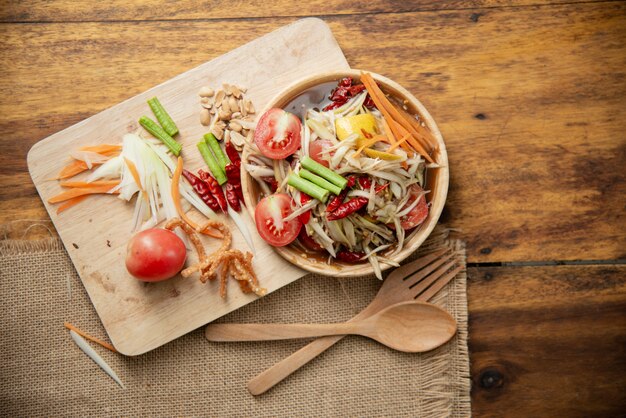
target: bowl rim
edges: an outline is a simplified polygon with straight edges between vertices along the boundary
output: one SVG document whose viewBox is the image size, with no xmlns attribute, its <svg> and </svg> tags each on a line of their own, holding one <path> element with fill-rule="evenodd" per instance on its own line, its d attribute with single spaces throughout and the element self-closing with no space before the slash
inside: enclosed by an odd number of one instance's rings
<svg viewBox="0 0 626 418">
<path fill-rule="evenodd" d="M 349 76 L 356 80 L 360 80 L 361 74 L 365 72 L 369 73 L 386 92 L 409 101 L 410 105 L 415 108 L 433 134 L 439 146 L 437 161 L 440 167 L 435 169 L 440 170 L 436 183 L 437 193 L 431 200 L 432 204 L 426 221 L 427 225 L 422 224 L 416 234 L 399 253 L 393 256 L 394 261 L 401 262 L 416 251 L 430 235 L 438 222 L 446 202 L 449 185 L 449 170 L 446 146 L 441 133 L 436 123 L 424 105 L 412 94 L 398 83 L 384 76 L 373 72 L 356 69 L 328 71 L 321 72 L 298 79 L 277 93 L 257 115 L 262 115 L 268 110 L 274 107 L 282 108 L 299 94 L 308 89 L 317 85 Z M 371 275 L 375 272 L 373 266 L 368 262 L 358 264 L 328 263 L 316 261 L 312 263 L 312 257 L 307 257 L 303 250 L 293 249 L 291 245 L 283 247 L 272 247 L 280 256 L 289 262 L 309 272 L 326 276 L 345 277 L 359 277 Z M 253 180 L 242 165 L 241 172 L 242 189 L 247 210 L 253 219 L 257 202 L 253 200 L 250 188 Z M 244 147 L 242 159 L 246 163 L 248 155 L 248 147 Z M 381 271 L 388 270 L 392 265 L 381 263 Z"/>
</svg>

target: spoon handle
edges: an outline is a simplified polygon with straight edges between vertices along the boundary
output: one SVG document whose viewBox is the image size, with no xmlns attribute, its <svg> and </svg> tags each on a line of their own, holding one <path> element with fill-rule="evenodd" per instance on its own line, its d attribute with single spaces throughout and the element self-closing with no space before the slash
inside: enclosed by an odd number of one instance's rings
<svg viewBox="0 0 626 418">
<path fill-rule="evenodd" d="M 249 341 L 282 340 L 286 339 L 305 338 L 333 335 L 342 335 L 356 333 L 358 327 L 353 323 L 341 323 L 339 324 L 215 324 L 206 326 L 205 336 L 209 341 L 222 342 Z"/>
</svg>

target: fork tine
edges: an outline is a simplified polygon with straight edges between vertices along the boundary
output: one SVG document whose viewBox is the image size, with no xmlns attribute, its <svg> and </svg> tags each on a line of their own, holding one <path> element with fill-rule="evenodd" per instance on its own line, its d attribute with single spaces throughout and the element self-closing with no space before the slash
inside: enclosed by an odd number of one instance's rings
<svg viewBox="0 0 626 418">
<path fill-rule="evenodd" d="M 449 259 L 454 256 L 454 252 L 451 252 L 442 257 L 437 259 L 433 262 L 422 269 L 417 271 L 406 278 L 405 281 L 406 286 L 410 288 L 414 286 Z"/>
<path fill-rule="evenodd" d="M 444 247 L 443 249 L 437 250 L 422 257 L 414 261 L 410 262 L 395 269 L 385 280 L 394 280 L 399 278 L 403 279 L 416 271 L 421 269 L 425 266 L 429 264 L 434 260 L 445 253 L 451 249 L 448 247 Z"/>
<path fill-rule="evenodd" d="M 445 275 L 437 280 L 432 286 L 415 298 L 418 300 L 421 301 L 428 301 L 457 275 L 461 271 L 465 268 L 462 264 L 449 272 Z"/>
<path fill-rule="evenodd" d="M 455 258 L 433 272 L 426 278 L 420 282 L 415 286 L 411 289 L 414 295 L 418 296 L 439 278 L 443 275 L 454 266 L 459 262 Z"/>
</svg>

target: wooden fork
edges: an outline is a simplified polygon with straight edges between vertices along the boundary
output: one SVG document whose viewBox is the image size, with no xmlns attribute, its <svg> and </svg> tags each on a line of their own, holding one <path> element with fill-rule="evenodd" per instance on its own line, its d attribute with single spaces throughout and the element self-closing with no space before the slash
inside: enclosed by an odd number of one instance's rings
<svg viewBox="0 0 626 418">
<path fill-rule="evenodd" d="M 411 300 L 428 301 L 459 273 L 464 268 L 461 261 L 452 249 L 445 248 L 426 255 L 395 270 L 386 278 L 376 296 L 366 308 L 349 321 L 355 321 L 368 317 L 388 306 L 401 302 Z M 252 379 L 247 386 L 251 394 L 260 395 L 271 388 L 343 338 L 343 336 L 320 337 Z"/>
</svg>

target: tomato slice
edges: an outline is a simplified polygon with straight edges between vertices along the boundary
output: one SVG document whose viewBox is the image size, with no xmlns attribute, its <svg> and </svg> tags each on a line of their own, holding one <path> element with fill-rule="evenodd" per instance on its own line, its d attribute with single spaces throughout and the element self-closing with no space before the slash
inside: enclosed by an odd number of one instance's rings
<svg viewBox="0 0 626 418">
<path fill-rule="evenodd" d="M 416 197 L 420 199 L 417 205 L 406 215 L 401 220 L 401 226 L 406 230 L 411 229 L 419 225 L 427 218 L 429 211 L 425 196 L 422 194 L 423 190 L 419 185 L 415 184 L 409 188 L 410 199 L 405 206 L 410 206 L 414 202 Z"/>
<path fill-rule="evenodd" d="M 256 127 L 254 134 L 254 140 L 257 146 L 263 155 L 269 158 L 276 159 L 283 159 L 294 153 L 300 148 L 301 142 L 301 134 L 302 126 L 298 117 L 279 108 L 272 108 L 262 115 Z"/>
<path fill-rule="evenodd" d="M 298 238 L 305 248 L 309 249 L 316 252 L 319 252 L 324 250 L 324 248 L 319 244 L 311 237 L 306 233 L 306 229 L 302 228 L 298 236 Z"/>
<path fill-rule="evenodd" d="M 325 166 L 325 167 L 329 167 L 329 162 L 322 157 L 322 152 L 332 146 L 334 144 L 329 140 L 320 139 L 311 142 L 309 146 L 309 153 L 311 158 L 317 162 Z"/>
<path fill-rule="evenodd" d="M 301 221 L 297 218 L 291 220 L 286 222 L 284 220 L 292 211 L 292 200 L 287 194 L 281 193 L 277 193 L 266 197 L 261 200 L 257 206 L 255 212 L 255 220 L 258 232 L 265 241 L 274 246 L 284 246 L 289 244 L 296 239 L 302 226 Z"/>
</svg>

